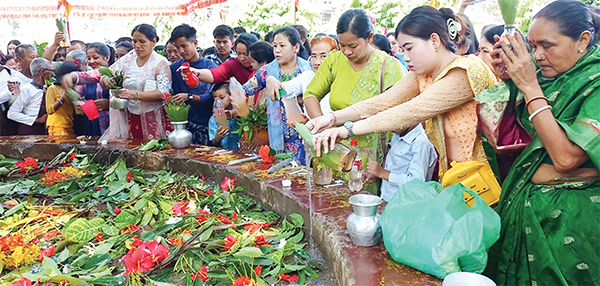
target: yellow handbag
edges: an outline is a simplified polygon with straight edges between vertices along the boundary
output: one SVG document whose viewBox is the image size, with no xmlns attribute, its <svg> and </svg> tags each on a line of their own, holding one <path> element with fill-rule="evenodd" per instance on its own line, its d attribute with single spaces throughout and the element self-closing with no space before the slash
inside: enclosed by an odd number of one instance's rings
<svg viewBox="0 0 600 286">
<path fill-rule="evenodd" d="M 444 188 L 454 184 L 461 183 L 466 187 L 477 193 L 488 205 L 492 206 L 498 203 L 501 193 L 501 188 L 490 166 L 487 162 L 473 161 L 469 161 L 458 163 L 452 160 L 451 167 L 443 176 L 441 182 Z M 465 192 L 464 194 L 464 198 L 467 205 L 472 206 L 474 202 L 474 197 Z"/>
</svg>

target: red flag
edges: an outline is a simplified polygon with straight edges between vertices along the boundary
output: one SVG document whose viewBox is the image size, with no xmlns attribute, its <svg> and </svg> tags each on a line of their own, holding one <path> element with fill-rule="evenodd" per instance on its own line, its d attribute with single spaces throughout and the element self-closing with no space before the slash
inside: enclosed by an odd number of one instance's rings
<svg viewBox="0 0 600 286">
<path fill-rule="evenodd" d="M 296 11 L 300 10 L 299 9 L 299 4 L 300 0 L 295 0 L 295 6 L 294 4 L 295 10 Z"/>
</svg>

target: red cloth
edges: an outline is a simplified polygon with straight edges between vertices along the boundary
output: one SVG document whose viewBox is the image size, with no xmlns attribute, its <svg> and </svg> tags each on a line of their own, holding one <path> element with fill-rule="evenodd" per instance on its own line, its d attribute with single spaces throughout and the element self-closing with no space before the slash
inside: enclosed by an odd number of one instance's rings
<svg viewBox="0 0 600 286">
<path fill-rule="evenodd" d="M 234 77 L 242 84 L 249 80 L 254 71 L 251 67 L 243 67 L 237 58 L 233 58 L 223 63 L 217 67 L 210 70 L 214 80 L 214 83 L 218 83 L 228 81 L 230 77 Z"/>
</svg>

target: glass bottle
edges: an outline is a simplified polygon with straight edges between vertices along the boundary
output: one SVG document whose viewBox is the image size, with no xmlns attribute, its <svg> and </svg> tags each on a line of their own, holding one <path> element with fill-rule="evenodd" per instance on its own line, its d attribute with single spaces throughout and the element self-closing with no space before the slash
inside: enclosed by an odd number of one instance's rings
<svg viewBox="0 0 600 286">
<path fill-rule="evenodd" d="M 363 185 L 362 178 L 362 156 L 359 151 L 358 144 L 357 140 L 351 140 L 351 148 L 357 152 L 350 171 L 349 176 L 348 187 L 351 191 L 356 192 L 361 190 Z"/>
</svg>

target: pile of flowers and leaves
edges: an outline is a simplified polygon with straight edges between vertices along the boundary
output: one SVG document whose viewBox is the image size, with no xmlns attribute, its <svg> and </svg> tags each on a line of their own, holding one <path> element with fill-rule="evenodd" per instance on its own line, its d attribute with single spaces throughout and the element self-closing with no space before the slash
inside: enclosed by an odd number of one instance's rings
<svg viewBox="0 0 600 286">
<path fill-rule="evenodd" d="M 264 210 L 260 204 L 242 195 L 244 189 L 236 185 L 234 180 L 227 177 L 218 185 L 211 185 L 202 178 L 173 174 L 167 171 L 145 171 L 128 168 L 123 160 L 119 159 L 107 166 L 94 162 L 91 155 L 80 155 L 73 151 L 60 154 L 51 162 L 42 162 L 30 157 L 19 161 L 0 157 L 0 280 L 0 285 L 163 285 L 272 285 L 305 284 L 312 278 L 316 278 L 319 265 L 312 261 L 302 242 L 304 236 L 302 215 L 293 214 L 281 219 L 277 213 Z"/>
</svg>

